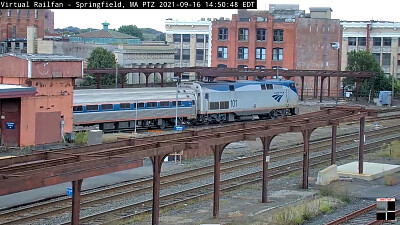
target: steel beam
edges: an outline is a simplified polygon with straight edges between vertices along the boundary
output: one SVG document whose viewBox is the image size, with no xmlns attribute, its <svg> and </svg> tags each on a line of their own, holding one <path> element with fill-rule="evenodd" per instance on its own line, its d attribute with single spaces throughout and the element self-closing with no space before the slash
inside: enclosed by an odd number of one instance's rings
<svg viewBox="0 0 400 225">
<path fill-rule="evenodd" d="M 311 132 L 309 129 L 305 129 L 307 130 L 302 131 L 303 137 L 304 146 L 303 157 L 303 169 L 302 184 L 302 188 L 304 189 L 308 189 L 308 179 L 309 161 L 309 141 Z"/>
<path fill-rule="evenodd" d="M 336 156 L 337 144 L 336 140 L 337 136 L 337 127 L 338 126 L 334 125 L 332 127 L 332 135 L 331 152 L 331 165 L 336 164 Z"/>
<path fill-rule="evenodd" d="M 359 154 L 358 152 L 359 160 L 359 164 L 358 168 L 359 170 L 359 174 L 362 174 L 363 172 L 363 168 L 364 150 L 364 144 L 365 126 L 365 117 L 362 117 L 360 120 L 359 140 Z"/>
<path fill-rule="evenodd" d="M 274 137 L 261 137 L 261 139 L 263 147 L 263 173 L 262 192 L 262 203 L 267 203 L 267 194 L 268 184 L 269 178 L 268 180 L 269 172 L 268 168 L 269 158 L 269 151 L 271 142 L 273 138 Z M 268 156 L 268 161 L 267 159 Z"/>
<path fill-rule="evenodd" d="M 226 145 L 213 145 L 212 148 L 214 152 L 214 187 L 213 206 L 213 216 L 214 218 L 218 218 L 219 214 L 219 207 L 220 187 L 220 174 L 221 158 L 222 152 Z"/>
<path fill-rule="evenodd" d="M 73 192 L 72 201 L 72 213 L 71 224 L 74 225 L 79 225 L 80 219 L 80 211 L 81 189 L 83 180 L 81 178 L 80 180 L 76 180 L 72 181 L 72 188 Z"/>
<path fill-rule="evenodd" d="M 162 157 L 158 155 L 151 157 L 153 166 L 153 196 L 152 215 L 152 224 L 154 225 L 158 225 L 159 223 L 160 203 L 160 177 L 162 161 Z"/>
</svg>

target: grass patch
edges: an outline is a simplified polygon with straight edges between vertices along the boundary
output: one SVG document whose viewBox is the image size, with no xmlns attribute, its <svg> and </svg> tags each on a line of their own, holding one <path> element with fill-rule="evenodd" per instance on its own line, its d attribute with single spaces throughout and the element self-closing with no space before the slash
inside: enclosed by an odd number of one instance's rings
<svg viewBox="0 0 400 225">
<path fill-rule="evenodd" d="M 383 144 L 381 149 L 377 154 L 378 156 L 383 157 L 388 157 L 396 159 L 400 159 L 400 141 L 394 141 L 389 144 Z"/>
<path fill-rule="evenodd" d="M 337 199 L 330 197 L 323 197 L 318 199 L 314 199 L 310 201 L 304 201 L 295 206 L 288 207 L 284 207 L 281 211 L 274 214 L 271 217 L 274 224 L 283 225 L 298 225 L 302 224 L 306 221 L 311 219 L 317 216 L 322 213 L 325 213 L 331 210 L 341 203 Z"/>
<path fill-rule="evenodd" d="M 86 145 L 88 140 L 88 131 L 84 131 L 86 132 L 77 132 L 75 136 L 75 143 L 79 145 Z"/>
<path fill-rule="evenodd" d="M 118 138 L 116 135 L 103 135 L 102 141 L 104 142 L 102 143 L 112 142 L 116 142 Z"/>
</svg>

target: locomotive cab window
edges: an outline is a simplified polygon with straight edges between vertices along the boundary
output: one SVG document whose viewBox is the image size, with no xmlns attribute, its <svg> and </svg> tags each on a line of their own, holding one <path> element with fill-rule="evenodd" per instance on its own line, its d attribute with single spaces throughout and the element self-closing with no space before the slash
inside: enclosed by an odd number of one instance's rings
<svg viewBox="0 0 400 225">
<path fill-rule="evenodd" d="M 98 105 L 86 105 L 86 110 L 89 111 L 98 111 L 99 107 Z"/>
<path fill-rule="evenodd" d="M 149 108 L 153 108 L 157 107 L 157 102 L 147 102 L 147 107 Z"/>
<path fill-rule="evenodd" d="M 83 106 L 73 106 L 73 112 L 82 112 L 83 110 Z"/>
<path fill-rule="evenodd" d="M 120 103 L 120 109 L 130 109 L 130 103 Z"/>
<path fill-rule="evenodd" d="M 113 105 L 111 104 L 102 104 L 101 106 L 102 110 L 113 110 Z"/>
<path fill-rule="evenodd" d="M 266 84 L 267 91 L 268 90 L 269 90 L 273 89 L 273 85 L 271 84 Z"/>
<path fill-rule="evenodd" d="M 290 86 L 290 88 L 295 88 L 295 84 L 293 83 L 291 83 Z"/>
<path fill-rule="evenodd" d="M 171 104 L 167 101 L 163 101 L 161 102 L 160 103 L 160 107 L 169 107 L 170 105 Z"/>
<path fill-rule="evenodd" d="M 144 108 L 144 103 L 138 103 L 138 108 Z"/>
</svg>

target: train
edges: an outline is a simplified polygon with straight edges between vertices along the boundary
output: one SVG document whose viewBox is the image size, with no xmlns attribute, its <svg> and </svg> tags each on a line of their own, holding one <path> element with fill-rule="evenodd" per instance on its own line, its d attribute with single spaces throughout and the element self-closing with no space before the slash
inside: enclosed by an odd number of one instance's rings
<svg viewBox="0 0 400 225">
<path fill-rule="evenodd" d="M 179 124 L 191 125 L 217 123 L 222 123 L 248 120 L 273 119 L 279 116 L 295 115 L 299 113 L 297 88 L 292 80 L 266 79 L 255 81 L 242 80 L 236 81 L 213 81 L 207 82 L 203 81 L 185 82 L 180 83 L 179 87 L 155 88 L 96 89 L 80 90 L 74 90 L 73 111 L 74 126 L 89 126 L 98 125 L 101 130 L 116 130 L 131 129 L 135 127 L 150 128 L 159 128 L 163 129 L 170 126 L 174 126 L 176 117 Z"/>
</svg>

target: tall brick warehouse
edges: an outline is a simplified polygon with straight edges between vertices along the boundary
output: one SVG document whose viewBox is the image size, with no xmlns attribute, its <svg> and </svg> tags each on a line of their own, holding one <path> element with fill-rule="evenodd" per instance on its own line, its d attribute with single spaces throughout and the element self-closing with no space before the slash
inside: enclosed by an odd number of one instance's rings
<svg viewBox="0 0 400 225">
<path fill-rule="evenodd" d="M 38 38 L 43 38 L 46 33 L 54 33 L 54 14 L 51 10 L 43 9 L 0 9 L 0 53 L 13 52 L 21 53 L 26 51 L 27 26 L 36 26 L 38 33 Z"/>
<path fill-rule="evenodd" d="M 332 10 L 329 8 L 310 8 L 310 13 L 300 10 L 298 5 L 279 5 L 271 4 L 268 11 L 256 11 L 238 10 L 238 14 L 233 14 L 231 20 L 222 18 L 212 22 L 212 52 L 211 67 L 271 69 L 283 67 L 290 70 L 295 69 L 320 70 L 338 70 L 338 51 L 332 50 L 330 42 L 341 42 L 342 30 L 339 20 L 331 19 L 331 14 Z M 335 96 L 337 92 L 336 79 L 332 78 L 329 82 L 327 78 L 324 82 L 324 89 L 327 89 L 329 83 L 331 87 L 331 96 Z M 314 86 L 314 78 L 305 78 L 305 94 L 312 95 Z M 300 85 L 300 78 L 295 78 L 296 83 Z M 328 95 L 327 91 L 323 92 Z"/>
</svg>

